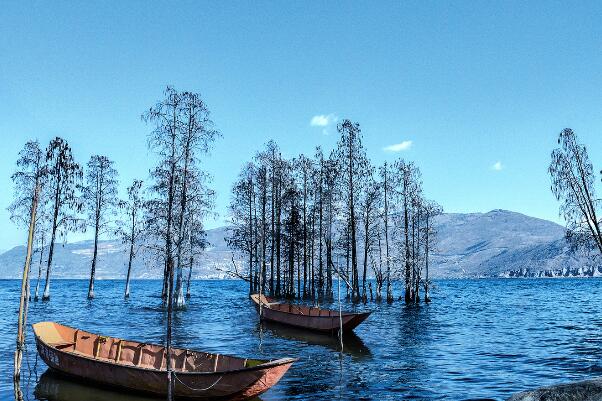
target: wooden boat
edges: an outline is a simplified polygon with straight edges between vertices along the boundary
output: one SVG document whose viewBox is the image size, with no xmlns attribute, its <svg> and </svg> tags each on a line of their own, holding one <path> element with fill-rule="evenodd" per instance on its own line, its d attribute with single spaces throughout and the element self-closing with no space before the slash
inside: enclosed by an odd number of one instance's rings
<svg viewBox="0 0 602 401">
<path fill-rule="evenodd" d="M 52 322 L 41 322 L 33 325 L 38 353 L 50 368 L 77 379 L 103 385 L 142 392 L 154 395 L 165 395 L 167 391 L 167 360 L 165 347 L 98 335 Z M 290 358 L 271 360 L 248 359 L 217 354 L 212 354 L 185 349 L 172 348 L 171 365 L 173 369 L 174 394 L 179 399 L 193 399 L 197 400 L 212 399 L 245 400 L 255 397 L 267 390 L 278 382 L 295 360 Z"/>
<path fill-rule="evenodd" d="M 318 307 L 313 307 L 276 302 L 274 299 L 258 294 L 252 294 L 251 298 L 255 303 L 259 311 L 261 304 L 261 318 L 266 320 L 306 329 L 329 333 L 338 332 L 342 326 L 343 332 L 352 330 L 365 320 L 369 316 L 371 312 L 356 313 L 343 311 L 341 314 L 335 310 L 322 309 Z"/>
</svg>

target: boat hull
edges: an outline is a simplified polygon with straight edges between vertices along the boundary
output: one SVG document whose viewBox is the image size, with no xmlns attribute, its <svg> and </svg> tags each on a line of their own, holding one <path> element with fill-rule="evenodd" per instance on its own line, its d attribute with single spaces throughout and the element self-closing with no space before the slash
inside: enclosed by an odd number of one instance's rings
<svg viewBox="0 0 602 401">
<path fill-rule="evenodd" d="M 36 344 L 38 352 L 43 361 L 52 369 L 62 374 L 87 382 L 136 391 L 159 396 L 166 395 L 167 391 L 167 374 L 165 370 L 156 370 L 131 366 L 126 366 L 111 362 L 95 359 L 91 357 L 63 351 L 55 346 L 48 344 L 36 335 Z M 177 398 L 196 400 L 214 399 L 245 400 L 258 396 L 277 383 L 293 363 L 294 359 L 282 359 L 253 367 L 228 371 L 222 371 L 197 373 L 174 371 L 174 393 Z"/>
<path fill-rule="evenodd" d="M 263 308 L 261 318 L 266 320 L 310 330 L 328 333 L 338 332 L 342 326 L 342 331 L 351 331 L 367 318 L 370 313 L 364 313 L 352 316 L 333 317 L 321 316 L 306 316 L 294 315 L 284 312 Z"/>
<path fill-rule="evenodd" d="M 326 333 L 336 333 L 342 328 L 343 332 L 351 331 L 364 321 L 370 314 L 370 312 L 354 313 L 345 312 L 339 315 L 337 311 L 324 310 L 320 310 L 316 308 L 301 307 L 287 304 L 277 304 L 270 302 L 269 298 L 262 297 L 267 300 L 264 305 L 260 308 L 258 296 L 251 299 L 256 303 L 261 319 L 304 329 Z M 316 310 L 318 314 L 328 314 L 328 316 L 311 316 L 311 310 Z M 276 308 L 272 307 L 265 305 L 276 305 Z"/>
</svg>

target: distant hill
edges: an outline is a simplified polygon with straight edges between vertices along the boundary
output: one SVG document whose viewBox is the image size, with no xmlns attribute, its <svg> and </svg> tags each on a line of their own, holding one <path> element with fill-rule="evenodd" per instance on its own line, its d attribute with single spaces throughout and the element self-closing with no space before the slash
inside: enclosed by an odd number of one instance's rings
<svg viewBox="0 0 602 401">
<path fill-rule="evenodd" d="M 93 246 L 93 241 L 87 240 L 65 244 L 59 243 L 55 244 L 55 252 L 53 257 L 52 278 L 89 278 Z M 193 278 L 227 278 L 226 274 L 218 270 L 231 267 L 232 252 L 228 248 L 224 239 L 227 230 L 225 226 L 207 231 L 207 237 L 211 244 L 207 251 L 199 260 L 193 269 Z M 96 278 L 103 279 L 124 278 L 127 270 L 128 254 L 128 248 L 117 240 L 102 240 L 99 244 L 98 259 L 96 271 Z M 19 246 L 0 254 L 0 279 L 11 278 L 17 278 L 21 276 L 26 251 L 25 246 Z M 163 267 L 152 253 L 148 251 L 141 251 L 134 260 L 131 277 L 139 279 L 150 279 L 162 277 Z M 37 277 L 39 254 L 32 260 L 32 277 Z"/>
<path fill-rule="evenodd" d="M 587 261 L 570 253 L 565 237 L 565 228 L 552 222 L 505 210 L 494 210 L 487 213 L 471 213 L 467 214 L 451 213 L 438 216 L 436 223 L 438 230 L 437 252 L 433 255 L 433 277 L 485 277 L 583 275 L 593 275 L 598 273 L 592 271 L 589 273 L 583 269 Z"/>
<path fill-rule="evenodd" d="M 437 278 L 538 276 L 583 276 L 602 275 L 597 267 L 591 267 L 584 258 L 572 255 L 564 238 L 564 228 L 556 223 L 504 210 L 494 210 L 487 213 L 448 213 L 437 217 L 435 223 L 438 229 L 437 251 L 432 254 L 431 275 Z M 92 252 L 92 240 L 56 245 L 52 274 L 54 278 L 88 278 Z M 210 246 L 193 271 L 193 278 L 226 278 L 224 271 L 232 266 L 232 253 L 225 241 L 227 226 L 207 231 L 207 236 Z M 119 241 L 109 240 L 100 243 L 97 277 L 103 279 L 124 278 L 127 262 L 127 250 Z M 19 246 L 0 254 L 0 278 L 20 278 L 25 252 L 25 246 Z M 133 278 L 160 278 L 163 266 L 158 265 L 151 254 L 147 252 L 141 254 L 134 263 Z M 33 276 L 37 275 L 37 258 L 32 266 Z"/>
</svg>

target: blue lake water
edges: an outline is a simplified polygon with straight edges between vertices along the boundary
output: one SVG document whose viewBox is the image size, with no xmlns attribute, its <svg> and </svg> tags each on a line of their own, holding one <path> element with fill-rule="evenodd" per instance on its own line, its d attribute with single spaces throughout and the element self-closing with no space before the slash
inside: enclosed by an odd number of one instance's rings
<svg viewBox="0 0 602 401">
<path fill-rule="evenodd" d="M 355 330 L 356 336 L 348 338 L 342 354 L 336 339 L 318 334 L 306 334 L 279 326 L 259 326 L 256 310 L 246 295 L 247 285 L 238 281 L 194 281 L 188 308 L 177 313 L 174 323 L 175 345 L 200 350 L 251 357 L 296 357 L 300 359 L 277 385 L 262 396 L 261 400 L 341 399 L 390 400 L 394 399 L 455 400 L 481 398 L 504 399 L 514 392 L 528 388 L 602 375 L 602 279 L 533 279 L 493 280 L 443 280 L 435 282 L 432 304 L 407 307 L 401 302 L 363 305 L 359 307 L 344 305 L 345 309 L 372 309 L 374 314 Z M 133 281 L 131 300 L 122 301 L 123 281 L 97 281 L 96 300 L 86 300 L 87 282 L 79 280 L 57 280 L 52 283 L 52 298 L 50 302 L 31 302 L 28 323 L 51 320 L 97 333 L 147 342 L 163 343 L 165 315 L 161 307 L 160 281 Z M 77 400 L 141 400 L 145 398 L 122 395 L 102 389 L 84 386 L 44 373 L 46 368 L 36 355 L 31 326 L 27 333 L 28 349 L 22 375 L 22 386 L 27 399 L 62 401 Z M 3 362 L 0 366 L 0 399 L 13 398 L 12 367 L 20 283 L 16 280 L 0 281 L 0 351 Z"/>
</svg>

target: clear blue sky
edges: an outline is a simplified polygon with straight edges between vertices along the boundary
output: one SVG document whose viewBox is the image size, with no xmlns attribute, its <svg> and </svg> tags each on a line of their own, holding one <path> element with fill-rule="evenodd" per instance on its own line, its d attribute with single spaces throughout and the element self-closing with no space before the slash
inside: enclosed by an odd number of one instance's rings
<svg viewBox="0 0 602 401">
<path fill-rule="evenodd" d="M 474 212 L 502 208 L 560 222 L 557 203 L 551 195 L 546 168 L 559 130 L 571 126 L 588 146 L 597 171 L 602 167 L 602 11 L 599 2 L 399 2 L 133 2 L 8 2 L 0 10 L 0 187 L 0 250 L 24 243 L 26 233 L 12 226 L 5 209 L 12 197 L 11 177 L 17 153 L 27 139 L 38 137 L 44 144 L 56 134 L 69 140 L 79 161 L 84 164 L 92 153 L 105 154 L 116 161 L 124 187 L 135 177 L 146 178 L 154 160 L 145 147 L 149 127 L 140 121 L 140 114 L 160 98 L 165 85 L 201 92 L 222 135 L 205 166 L 215 177 L 220 220 L 209 223 L 210 228 L 224 223 L 231 185 L 242 164 L 271 137 L 278 142 L 287 156 L 312 151 L 317 143 L 331 149 L 337 139 L 332 120 L 346 117 L 361 123 L 368 152 L 376 164 L 400 156 L 416 161 L 423 171 L 426 193 L 450 212 Z M 406 142 L 396 153 L 382 148 Z M 310 124 L 315 115 L 315 123 L 330 123 L 324 127 Z"/>
</svg>

